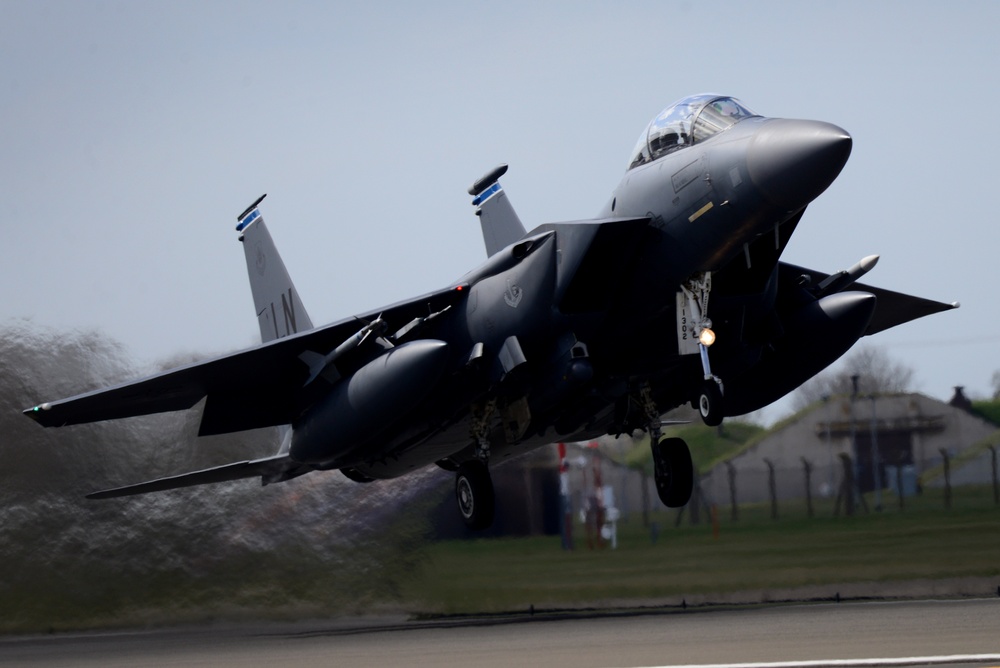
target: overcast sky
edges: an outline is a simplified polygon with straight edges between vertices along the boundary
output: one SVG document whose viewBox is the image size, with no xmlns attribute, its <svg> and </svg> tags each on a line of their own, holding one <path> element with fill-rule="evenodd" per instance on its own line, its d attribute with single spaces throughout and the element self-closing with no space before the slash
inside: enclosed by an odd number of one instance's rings
<svg viewBox="0 0 1000 668">
<path fill-rule="evenodd" d="M 883 256 L 869 283 L 964 306 L 866 339 L 916 369 L 916 390 L 947 400 L 954 384 L 985 397 L 1000 363 L 997 184 L 1000 2 L 501 2 L 113 2 L 0 0 L 0 324 L 22 318 L 60 329 L 98 329 L 121 342 L 142 366 L 181 353 L 211 355 L 251 346 L 259 336 L 234 217 L 263 192 L 270 194 L 261 209 L 313 321 L 322 324 L 444 286 L 484 259 L 483 241 L 465 188 L 500 161 L 511 164 L 503 186 L 527 226 L 594 216 L 619 181 L 637 135 L 654 115 L 681 96 L 710 91 L 734 95 L 761 115 L 826 120 L 853 134 L 854 151 L 840 178 L 809 208 L 783 259 L 825 271 L 843 269 L 872 252 Z"/>
</svg>

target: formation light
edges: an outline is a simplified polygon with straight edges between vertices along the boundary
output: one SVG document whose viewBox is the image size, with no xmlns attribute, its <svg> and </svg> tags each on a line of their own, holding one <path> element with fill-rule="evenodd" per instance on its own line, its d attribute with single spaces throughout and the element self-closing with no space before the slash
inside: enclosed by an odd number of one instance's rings
<svg viewBox="0 0 1000 668">
<path fill-rule="evenodd" d="M 702 329 L 699 335 L 699 342 L 703 345 L 707 347 L 711 346 L 716 340 L 716 336 L 713 330 L 707 327 Z"/>
</svg>

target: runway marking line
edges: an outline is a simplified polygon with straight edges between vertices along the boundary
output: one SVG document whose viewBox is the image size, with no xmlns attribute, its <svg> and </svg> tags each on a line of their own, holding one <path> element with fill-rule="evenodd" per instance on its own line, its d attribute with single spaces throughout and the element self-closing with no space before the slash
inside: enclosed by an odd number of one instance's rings
<svg viewBox="0 0 1000 668">
<path fill-rule="evenodd" d="M 1000 661 L 1000 654 L 966 654 L 958 655 L 857 659 L 766 662 L 716 664 L 694 664 L 654 667 L 658 668 L 855 668 L 893 666 L 928 665 L 959 663 L 968 663 L 995 662 Z"/>
</svg>

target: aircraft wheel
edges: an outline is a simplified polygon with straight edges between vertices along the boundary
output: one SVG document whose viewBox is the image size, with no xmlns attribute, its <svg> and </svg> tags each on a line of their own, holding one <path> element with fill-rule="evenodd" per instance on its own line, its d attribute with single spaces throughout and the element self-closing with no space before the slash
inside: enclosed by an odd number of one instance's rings
<svg viewBox="0 0 1000 668">
<path fill-rule="evenodd" d="M 713 380 L 707 380 L 703 386 L 701 392 L 698 397 L 697 406 L 699 413 L 704 423 L 708 426 L 717 426 L 723 422 L 723 396 L 719 384 Z"/>
<path fill-rule="evenodd" d="M 455 491 L 458 508 L 464 522 L 471 530 L 482 530 L 491 526 L 494 518 L 495 504 L 494 490 L 489 472 L 485 464 L 478 460 L 470 460 L 460 465 L 456 474 Z"/>
<path fill-rule="evenodd" d="M 693 488 L 693 466 L 689 448 L 681 438 L 668 438 L 652 445 L 654 464 L 654 479 L 659 497 L 664 505 L 671 508 L 678 508 L 684 506 L 690 499 Z"/>
</svg>

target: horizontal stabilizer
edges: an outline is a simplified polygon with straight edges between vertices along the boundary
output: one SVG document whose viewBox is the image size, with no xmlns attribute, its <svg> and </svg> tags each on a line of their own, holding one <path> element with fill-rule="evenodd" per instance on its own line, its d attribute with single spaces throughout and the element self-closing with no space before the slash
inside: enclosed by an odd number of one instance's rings
<svg viewBox="0 0 1000 668">
<path fill-rule="evenodd" d="M 260 476 L 263 484 L 286 480 L 312 470 L 294 461 L 287 455 L 276 455 L 268 458 L 237 462 L 216 467 L 111 489 L 95 492 L 85 496 L 89 499 L 103 499 L 134 495 L 192 486 L 229 481 Z"/>
</svg>

